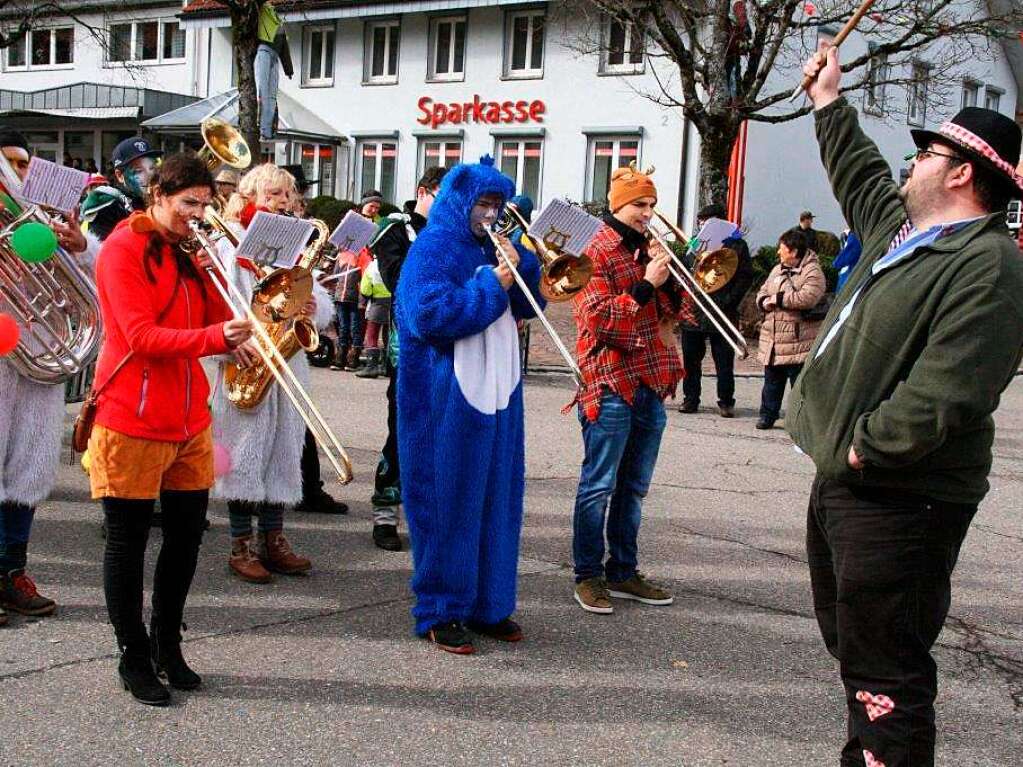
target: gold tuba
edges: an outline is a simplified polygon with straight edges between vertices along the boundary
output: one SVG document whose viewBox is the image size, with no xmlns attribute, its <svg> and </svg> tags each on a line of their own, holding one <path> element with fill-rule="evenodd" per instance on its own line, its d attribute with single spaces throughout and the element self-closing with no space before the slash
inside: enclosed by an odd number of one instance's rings
<svg viewBox="0 0 1023 767">
<path fill-rule="evenodd" d="M 17 253 L 18 231 L 26 228 L 49 229 L 51 217 L 42 208 L 17 201 L 13 190 L 19 188 L 20 180 L 5 158 L 0 154 L 0 309 L 13 315 L 21 330 L 20 340 L 8 359 L 23 377 L 42 384 L 58 384 L 76 375 L 88 366 L 97 354 L 102 335 L 102 325 L 95 283 L 78 264 L 74 256 L 58 247 L 48 259 L 34 264 L 24 260 Z"/>
<path fill-rule="evenodd" d="M 200 125 L 200 132 L 205 146 L 198 152 L 198 157 L 205 162 L 211 173 L 224 164 L 240 170 L 250 167 L 252 160 L 250 149 L 239 131 L 228 123 L 217 118 L 205 118 Z"/>
<path fill-rule="evenodd" d="M 254 290 L 250 308 L 266 330 L 266 334 L 276 347 L 282 359 L 288 360 L 301 350 L 314 351 L 319 345 L 319 335 L 314 322 L 302 315 L 301 310 L 312 296 L 313 288 L 312 271 L 320 260 L 329 232 L 327 225 L 318 219 L 309 219 L 317 231 L 316 239 L 304 250 L 296 267 L 276 269 L 261 279 Z M 242 368 L 233 363 L 226 363 L 224 371 L 224 380 L 228 398 L 237 408 L 245 410 L 255 408 L 264 398 L 275 378 L 267 363 L 261 360 L 250 367 Z M 253 338 L 257 344 L 264 344 L 262 337 L 258 335 Z"/>
<path fill-rule="evenodd" d="M 517 229 L 522 229 L 522 245 L 536 253 L 541 265 L 540 292 L 548 302 L 555 303 L 569 300 L 584 287 L 592 277 L 593 265 L 587 256 L 576 257 L 559 251 L 556 244 L 544 241 L 528 233 L 528 223 L 514 203 L 505 203 L 504 220 L 498 222 L 495 228 L 497 234 L 508 237 Z"/>
</svg>

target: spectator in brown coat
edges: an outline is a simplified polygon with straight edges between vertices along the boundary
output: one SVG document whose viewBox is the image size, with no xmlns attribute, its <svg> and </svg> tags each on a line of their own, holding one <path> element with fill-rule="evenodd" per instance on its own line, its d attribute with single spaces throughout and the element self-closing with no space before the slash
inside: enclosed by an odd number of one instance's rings
<svg viewBox="0 0 1023 767">
<path fill-rule="evenodd" d="M 765 375 L 757 429 L 771 429 L 778 418 L 787 382 L 793 384 L 802 369 L 804 361 L 817 335 L 821 321 L 807 319 L 803 314 L 818 304 L 826 292 L 826 280 L 815 253 L 807 245 L 805 234 L 797 228 L 786 232 L 779 238 L 778 247 L 779 263 L 773 268 L 757 295 L 756 304 L 766 314 L 760 330 L 759 352 Z"/>
</svg>

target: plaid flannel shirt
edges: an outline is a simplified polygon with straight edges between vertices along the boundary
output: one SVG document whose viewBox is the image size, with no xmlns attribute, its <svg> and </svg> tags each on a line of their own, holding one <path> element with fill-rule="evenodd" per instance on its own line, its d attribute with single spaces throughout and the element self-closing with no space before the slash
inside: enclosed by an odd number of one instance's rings
<svg viewBox="0 0 1023 767">
<path fill-rule="evenodd" d="M 566 410 L 578 403 L 587 419 L 593 422 L 599 417 L 601 396 L 606 389 L 620 396 L 631 405 L 637 390 L 645 384 L 663 399 L 674 395 L 678 383 L 684 376 L 684 369 L 671 332 L 671 345 L 665 345 L 659 332 L 661 321 L 674 325 L 683 311 L 681 297 L 671 278 L 641 307 L 629 292 L 644 277 L 647 260 L 645 249 L 629 252 L 620 235 L 605 224 L 584 252 L 594 263 L 593 276 L 585 288 L 574 297 L 573 309 L 577 330 L 576 353 L 584 384 Z"/>
</svg>

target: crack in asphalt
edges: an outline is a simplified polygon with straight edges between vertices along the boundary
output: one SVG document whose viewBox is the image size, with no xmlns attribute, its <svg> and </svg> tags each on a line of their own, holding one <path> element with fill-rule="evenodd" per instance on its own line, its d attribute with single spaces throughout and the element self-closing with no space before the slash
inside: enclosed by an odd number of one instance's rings
<svg viewBox="0 0 1023 767">
<path fill-rule="evenodd" d="M 787 560 L 803 564 L 807 564 L 807 560 L 791 553 L 777 550 L 760 547 L 739 539 L 697 531 L 684 525 L 676 525 L 682 531 L 694 537 L 735 544 L 759 552 L 781 557 Z"/>
<path fill-rule="evenodd" d="M 334 617 L 367 609 L 412 601 L 412 595 L 396 597 L 374 602 L 368 602 L 348 607 L 325 610 L 319 610 L 309 614 L 273 621 L 252 624 L 242 627 L 204 633 L 182 639 L 182 644 L 191 643 L 227 636 L 245 634 L 261 629 L 300 624 L 320 619 Z M 49 671 L 72 667 L 95 661 L 114 659 L 120 655 L 116 651 L 101 654 L 79 657 L 44 666 L 12 672 L 0 675 L 0 682 L 28 677 L 45 673 Z"/>
<path fill-rule="evenodd" d="M 995 652 L 985 643 L 984 636 L 993 634 L 965 619 L 950 615 L 945 624 L 963 636 L 962 643 L 954 647 L 971 656 L 972 662 L 967 664 L 976 674 L 985 670 L 999 678 L 1007 685 L 1014 710 L 1018 712 L 1023 710 L 1023 663 Z"/>
<path fill-rule="evenodd" d="M 1016 535 L 999 531 L 989 526 L 975 523 L 973 524 L 973 528 L 992 535 L 1005 538 L 1019 542 L 1023 542 L 1023 536 Z"/>
</svg>

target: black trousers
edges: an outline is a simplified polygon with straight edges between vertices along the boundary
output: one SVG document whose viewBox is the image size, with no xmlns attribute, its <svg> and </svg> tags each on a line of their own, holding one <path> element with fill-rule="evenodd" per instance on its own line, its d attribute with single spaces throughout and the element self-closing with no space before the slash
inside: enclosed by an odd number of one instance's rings
<svg viewBox="0 0 1023 767">
<path fill-rule="evenodd" d="M 107 528 L 104 562 L 104 590 L 109 617 L 120 648 L 126 652 L 141 654 L 148 653 L 147 633 L 142 619 L 144 559 L 155 501 L 103 498 L 103 505 Z M 198 491 L 164 491 L 160 497 L 163 540 L 158 557 L 154 576 L 152 622 L 154 631 L 164 644 L 179 642 L 185 604 L 195 572 L 208 504 L 208 490 Z"/>
<path fill-rule="evenodd" d="M 684 400 L 699 403 L 701 396 L 702 363 L 705 356 L 707 341 L 709 342 L 717 376 L 717 397 L 719 406 L 735 406 L 734 360 L 736 355 L 720 333 L 684 330 L 681 334 L 681 343 L 685 375 L 682 383 Z"/>
<path fill-rule="evenodd" d="M 322 488 L 321 472 L 318 454 L 318 447 L 312 432 L 306 427 L 302 455 L 300 461 L 300 466 L 302 482 L 302 492 L 303 498 L 310 498 L 315 496 L 318 490 Z"/>
<path fill-rule="evenodd" d="M 816 617 L 827 649 L 839 662 L 848 711 L 848 739 L 841 755 L 842 766 L 882 763 L 887 767 L 933 767 L 934 761 L 935 727 L 934 702 L 937 690 L 936 665 L 930 653 L 948 613 L 951 599 L 951 575 L 976 506 L 959 505 L 873 488 L 854 486 L 817 477 L 812 487 L 807 519 L 807 550 Z"/>
<path fill-rule="evenodd" d="M 779 418 L 787 382 L 791 388 L 803 367 L 802 363 L 793 365 L 765 365 L 761 405 L 759 413 L 760 417 L 773 422 Z"/>
<path fill-rule="evenodd" d="M 397 437 L 397 419 L 396 388 L 398 372 L 388 361 L 387 366 L 391 375 L 386 392 L 388 432 L 375 475 L 375 491 L 371 502 L 380 506 L 393 506 L 401 503 L 400 490 L 400 473 Z"/>
</svg>

